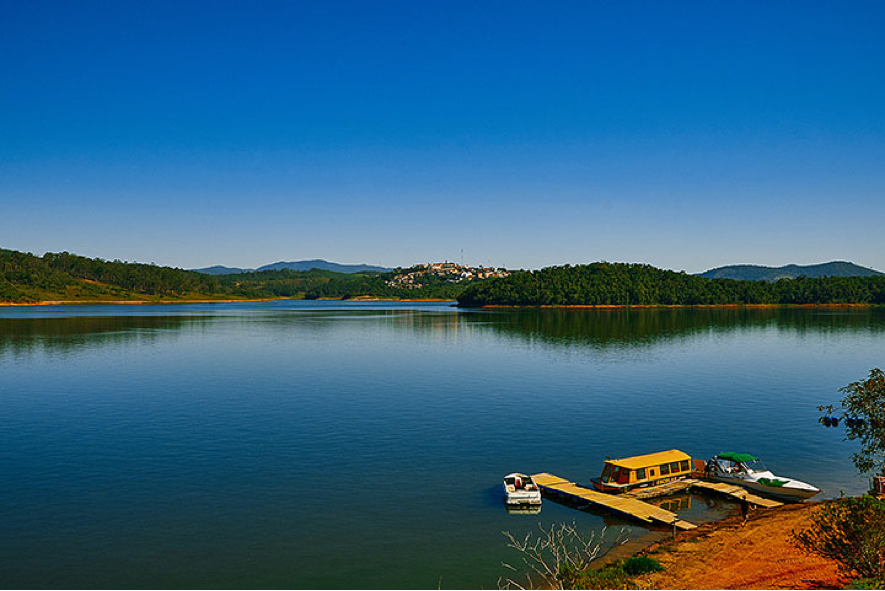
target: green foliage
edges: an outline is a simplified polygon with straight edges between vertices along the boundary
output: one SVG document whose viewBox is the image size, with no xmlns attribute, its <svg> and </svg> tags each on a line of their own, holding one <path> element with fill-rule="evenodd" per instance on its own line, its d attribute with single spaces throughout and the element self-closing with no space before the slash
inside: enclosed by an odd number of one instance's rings
<svg viewBox="0 0 885 591">
<path fill-rule="evenodd" d="M 523 271 L 468 287 L 459 299 L 460 306 L 475 307 L 491 305 L 524 306 L 606 305 L 632 306 L 655 305 L 785 304 L 885 304 L 885 276 L 863 277 L 835 277 L 783 279 L 773 283 L 762 281 L 740 281 L 728 279 L 706 279 L 699 276 L 659 269 L 648 265 L 599 262 L 587 265 L 550 267 L 535 271 Z"/>
<path fill-rule="evenodd" d="M 591 569 L 577 570 L 570 567 L 562 569 L 561 576 L 561 588 L 566 589 L 588 590 L 593 589 L 632 589 L 636 587 L 631 577 L 621 567 L 620 563 L 613 563 L 598 569 Z"/>
<path fill-rule="evenodd" d="M 596 569 L 589 568 L 577 569 L 570 565 L 565 565 L 560 568 L 560 582 L 563 589 L 633 589 L 637 588 L 634 577 L 655 572 L 663 571 L 664 567 L 656 559 L 645 556 L 634 556 L 626 560 L 613 562 Z"/>
<path fill-rule="evenodd" d="M 212 294 L 220 292 L 219 281 L 214 277 L 195 272 L 168 267 L 162 267 L 154 265 L 116 261 L 109 262 L 98 258 L 88 258 L 64 252 L 45 254 L 42 260 L 49 268 L 65 273 L 75 278 L 98 282 L 149 295 L 176 296 L 192 293 Z"/>
<path fill-rule="evenodd" d="M 424 286 L 418 289 L 404 290 L 386 284 L 397 272 L 385 273 L 369 272 L 349 274 L 316 269 L 309 271 L 296 271 L 288 269 L 225 275 L 212 275 L 168 267 L 84 257 L 66 253 L 48 253 L 42 257 L 8 250 L 0 250 L 0 301 L 15 302 L 102 300 L 230 299 L 247 298 L 346 299 L 364 296 L 391 299 L 454 299 L 463 292 L 465 285 L 428 276 Z"/>
<path fill-rule="evenodd" d="M 386 282 L 397 274 L 397 271 L 386 273 L 371 272 L 359 273 L 342 273 L 322 270 L 300 271 L 282 269 L 218 276 L 219 280 L 230 289 L 236 288 L 243 292 L 259 292 L 271 297 L 285 297 L 309 299 L 348 299 L 363 296 L 391 299 L 455 299 L 466 289 L 463 284 L 453 283 L 431 276 L 423 280 L 424 285 L 420 288 L 408 290 L 389 286 Z"/>
<path fill-rule="evenodd" d="M 0 249 L 0 301 L 24 302 L 46 300 L 109 299 L 265 298 L 278 297 L 314 299 L 323 298 L 349 299 L 364 296 L 388 299 L 458 299 L 461 306 L 505 305 L 526 306 L 555 305 L 648 305 L 860 303 L 885 304 L 885 277 L 841 277 L 784 279 L 774 283 L 720 279 L 708 280 L 698 276 L 657 269 L 648 265 L 596 263 L 590 265 L 553 267 L 531 272 L 517 272 L 508 277 L 456 283 L 430 274 L 422 276 L 420 289 L 405 289 L 386 284 L 397 274 L 416 269 L 400 269 L 387 273 L 368 272 L 348 274 L 322 270 L 300 271 L 285 269 L 217 276 L 150 264 L 130 263 L 77 256 L 66 252 L 48 253 L 42 257 Z"/>
<path fill-rule="evenodd" d="M 626 573 L 633 576 L 663 571 L 664 567 L 655 559 L 647 556 L 634 556 L 623 562 L 622 569 Z"/>
<path fill-rule="evenodd" d="M 865 578 L 850 581 L 844 588 L 847 590 L 878 590 L 885 589 L 885 579 Z"/>
<path fill-rule="evenodd" d="M 854 382 L 840 389 L 844 396 L 840 403 L 842 410 L 840 414 L 841 424 L 846 428 L 846 440 L 859 441 L 860 449 L 852 455 L 852 460 L 859 471 L 866 474 L 875 471 L 885 475 L 885 374 L 881 369 L 873 368 L 867 379 Z M 823 414 L 821 421 L 827 416 L 834 414 L 835 408 L 831 405 L 818 407 Z M 863 419 L 859 421 L 846 419 Z"/>
<path fill-rule="evenodd" d="M 885 501 L 871 496 L 865 496 L 858 498 L 846 498 L 823 504 L 813 517 L 811 527 L 800 532 L 793 532 L 793 541 L 805 551 L 836 561 L 841 572 L 848 576 L 881 579 L 885 578 Z"/>
</svg>

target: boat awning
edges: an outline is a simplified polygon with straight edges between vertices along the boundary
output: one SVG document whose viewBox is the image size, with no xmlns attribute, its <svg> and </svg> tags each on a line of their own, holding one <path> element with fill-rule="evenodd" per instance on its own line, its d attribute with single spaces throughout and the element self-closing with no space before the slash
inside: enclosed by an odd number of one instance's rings
<svg viewBox="0 0 885 591">
<path fill-rule="evenodd" d="M 667 451 L 615 460 L 607 460 L 606 463 L 632 470 L 668 463 L 686 460 L 691 460 L 691 456 L 676 449 Z"/>
<path fill-rule="evenodd" d="M 739 462 L 758 461 L 758 458 L 746 453 L 724 452 L 726 453 L 721 453 L 716 456 L 717 458 L 726 460 L 734 462 Z"/>
</svg>

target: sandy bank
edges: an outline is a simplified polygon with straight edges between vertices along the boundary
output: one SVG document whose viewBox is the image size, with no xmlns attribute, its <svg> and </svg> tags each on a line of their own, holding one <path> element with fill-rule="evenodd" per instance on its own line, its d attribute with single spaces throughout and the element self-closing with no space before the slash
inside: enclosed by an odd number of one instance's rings
<svg viewBox="0 0 885 591">
<path fill-rule="evenodd" d="M 665 567 L 666 571 L 640 577 L 641 588 L 670 589 L 840 589 L 848 582 L 838 574 L 835 562 L 804 553 L 790 542 L 791 531 L 804 529 L 810 525 L 810 517 L 821 503 L 805 503 L 752 512 L 746 525 L 742 527 L 740 517 L 732 517 L 721 521 L 704 524 L 692 531 L 678 533 L 675 542 L 671 537 L 652 545 L 639 554 L 651 555 Z"/>
<path fill-rule="evenodd" d="M 668 305 L 660 304 L 638 305 L 530 305 L 523 306 L 519 305 L 490 305 L 480 306 L 475 308 L 498 309 L 628 309 L 762 309 L 775 308 L 826 309 L 882 307 L 878 304 L 857 303 L 859 304 L 714 304 L 692 305 Z"/>
<path fill-rule="evenodd" d="M 0 302 L 0 306 L 42 306 L 65 305 L 141 305 L 166 304 L 221 303 L 254 302 L 276 301 L 287 298 L 263 298 L 261 299 L 190 299 L 182 300 L 178 299 L 174 300 L 51 300 L 35 302 Z"/>
<path fill-rule="evenodd" d="M 450 302 L 454 304 L 456 300 L 427 298 L 405 299 L 376 298 L 366 296 L 347 299 L 339 298 L 318 298 L 318 300 L 307 300 L 291 298 L 263 298 L 241 299 L 186 299 L 164 300 L 50 300 L 34 302 L 0 302 L 0 306 L 43 306 L 66 305 L 137 305 L 170 304 L 219 303 L 258 302 L 289 300 L 296 301 L 341 301 L 402 302 Z"/>
<path fill-rule="evenodd" d="M 358 296 L 351 298 L 326 297 L 316 298 L 320 301 L 345 301 L 368 302 L 448 302 L 455 303 L 456 300 L 441 298 L 402 298 L 394 299 L 387 297 L 363 296 Z"/>
</svg>

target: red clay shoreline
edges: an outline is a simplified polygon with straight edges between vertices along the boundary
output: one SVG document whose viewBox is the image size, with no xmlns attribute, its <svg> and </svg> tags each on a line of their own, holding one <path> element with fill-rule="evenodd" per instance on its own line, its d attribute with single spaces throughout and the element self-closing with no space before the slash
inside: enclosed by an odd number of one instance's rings
<svg viewBox="0 0 885 591">
<path fill-rule="evenodd" d="M 154 305 L 208 303 L 238 303 L 280 301 L 288 300 L 295 301 L 380 301 L 403 302 L 429 302 L 433 301 L 452 302 L 456 300 L 440 299 L 401 299 L 397 300 L 386 298 L 357 298 L 352 299 L 332 298 L 319 298 L 315 300 L 309 300 L 290 298 L 262 298 L 240 299 L 187 299 L 165 300 L 48 300 L 33 302 L 0 302 L 0 307 L 30 306 L 81 305 Z"/>
<path fill-rule="evenodd" d="M 84 305 L 131 305 L 217 303 L 260 302 L 289 300 L 294 301 L 339 301 L 358 302 L 362 301 L 381 302 L 456 302 L 457 300 L 441 298 L 404 298 L 398 299 L 367 296 L 359 296 L 352 298 L 319 298 L 312 300 L 289 298 L 204 299 L 146 300 L 46 300 L 34 302 L 0 302 L 0 307 L 23 306 Z M 622 305 L 599 304 L 591 305 L 491 305 L 464 308 L 481 309 L 591 309 L 606 310 L 629 309 L 746 309 L 791 308 L 811 309 L 820 308 L 832 309 L 845 308 L 882 308 L 883 304 L 858 303 L 842 304 L 709 304 L 681 305 L 663 304 Z"/>
<path fill-rule="evenodd" d="M 803 308 L 811 309 L 816 308 L 860 308 L 883 307 L 883 304 L 858 303 L 842 304 L 697 304 L 691 305 L 685 304 L 673 305 L 663 304 L 617 305 L 599 304 L 593 305 L 488 305 L 475 307 L 478 309 L 630 309 L 634 308 L 641 309 L 653 308 L 664 309 L 695 309 L 699 308 L 708 309 L 728 309 Z"/>
</svg>

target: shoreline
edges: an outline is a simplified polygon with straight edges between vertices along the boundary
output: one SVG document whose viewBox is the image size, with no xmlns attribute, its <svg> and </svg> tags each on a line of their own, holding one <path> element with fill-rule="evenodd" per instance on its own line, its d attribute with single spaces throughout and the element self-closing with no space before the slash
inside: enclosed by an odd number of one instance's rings
<svg viewBox="0 0 885 591">
<path fill-rule="evenodd" d="M 455 307 L 467 310 L 498 309 L 511 310 L 617 310 L 642 309 L 794 309 L 883 308 L 883 304 L 859 303 L 817 304 L 649 304 L 634 305 L 626 304 L 564 305 L 509 305 L 461 306 L 457 304 L 457 300 L 444 298 L 402 298 L 398 299 L 370 296 L 358 296 L 353 298 L 323 297 L 310 300 L 302 298 L 276 297 L 265 298 L 223 299 L 211 299 L 139 300 L 44 300 L 33 302 L 0 302 L 0 307 L 29 306 L 86 305 L 111 305 L 194 304 L 284 301 L 330 301 L 353 302 L 452 302 Z"/>
<path fill-rule="evenodd" d="M 808 526 L 813 513 L 827 501 L 815 501 L 751 511 L 745 526 L 740 515 L 732 515 L 723 519 L 700 524 L 697 529 L 675 534 L 666 533 L 631 555 L 653 557 L 665 567 L 664 571 L 637 577 L 640 588 L 673 589 L 841 589 L 849 580 L 838 572 L 836 562 L 804 552 L 790 542 L 791 532 Z M 608 556 L 599 559 L 604 565 Z M 622 554 L 611 559 L 623 558 Z"/>
<path fill-rule="evenodd" d="M 467 309 L 599 309 L 603 310 L 616 309 L 756 309 L 779 308 L 801 308 L 805 309 L 824 308 L 881 308 L 883 304 L 861 303 L 822 303 L 820 304 L 611 304 L 579 305 L 505 305 L 495 304 L 473 307 L 463 306 Z"/>
<path fill-rule="evenodd" d="M 276 297 L 274 298 L 220 299 L 188 299 L 166 300 L 43 300 L 35 302 L 0 302 L 0 307 L 17 307 L 85 305 L 158 305 L 183 304 L 240 303 L 282 301 L 286 300 L 295 301 L 311 301 L 374 302 L 456 302 L 456 300 L 427 298 L 423 299 L 400 299 L 396 300 L 387 298 L 361 297 L 347 299 L 341 298 L 319 298 L 312 300 L 294 298 Z"/>
<path fill-rule="evenodd" d="M 386 301 L 393 302 L 449 302 L 456 303 L 457 299 L 439 298 L 402 298 L 396 299 L 372 296 L 357 296 L 352 298 L 324 297 L 317 298 L 314 300 L 302 300 L 305 301 L 351 301 L 358 302 L 362 301 L 375 302 L 382 302 Z"/>
<path fill-rule="evenodd" d="M 170 304 L 216 303 L 260 302 L 275 301 L 288 298 L 255 298 L 253 299 L 199 299 L 177 300 L 45 300 L 34 302 L 0 302 L 0 307 L 29 306 L 83 305 L 148 305 L 159 304 L 163 305 Z"/>
</svg>

